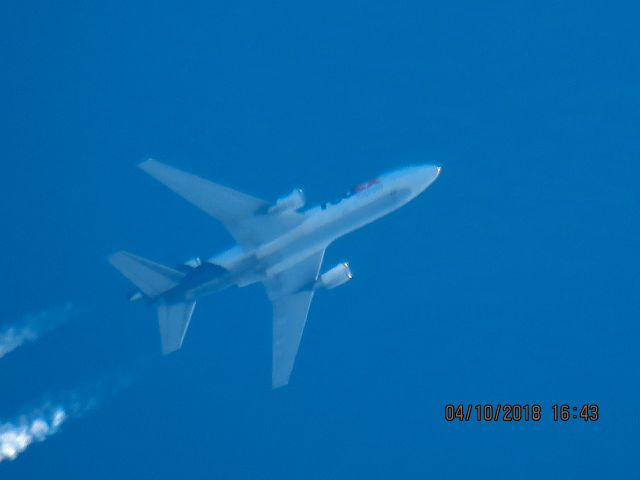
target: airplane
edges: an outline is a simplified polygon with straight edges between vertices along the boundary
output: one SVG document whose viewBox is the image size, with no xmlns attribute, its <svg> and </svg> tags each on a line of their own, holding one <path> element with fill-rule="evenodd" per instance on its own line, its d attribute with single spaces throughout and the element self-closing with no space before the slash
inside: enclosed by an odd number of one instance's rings
<svg viewBox="0 0 640 480">
<path fill-rule="evenodd" d="M 234 286 L 243 287 L 259 282 L 264 285 L 273 308 L 272 341 L 272 389 L 288 385 L 313 297 L 316 290 L 336 288 L 352 279 L 352 273 L 348 263 L 340 263 L 320 275 L 325 250 L 335 240 L 378 219 L 403 206 L 429 187 L 440 174 L 441 166 L 421 165 L 403 168 L 356 185 L 339 199 L 302 211 L 306 197 L 301 189 L 295 189 L 272 204 L 161 163 L 150 158 L 137 166 L 142 170 L 180 196 L 222 223 L 236 241 L 237 245 L 205 261 L 196 257 L 174 268 L 168 267 L 124 251 L 109 256 L 109 262 L 139 289 L 128 298 L 132 301 L 145 300 L 156 306 L 163 354 L 168 354 L 181 348 L 198 298 Z"/>
</svg>

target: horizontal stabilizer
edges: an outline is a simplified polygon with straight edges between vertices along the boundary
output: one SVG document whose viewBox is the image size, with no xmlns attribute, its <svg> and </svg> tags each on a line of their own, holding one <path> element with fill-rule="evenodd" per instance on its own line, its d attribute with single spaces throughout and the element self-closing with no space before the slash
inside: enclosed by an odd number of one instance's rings
<svg viewBox="0 0 640 480">
<path fill-rule="evenodd" d="M 158 316 L 162 347 L 162 351 L 165 355 L 173 352 L 179 349 L 182 345 L 195 305 L 195 301 L 172 303 L 165 303 L 163 300 L 158 307 Z"/>
<path fill-rule="evenodd" d="M 109 261 L 117 270 L 135 285 L 147 296 L 151 298 L 155 298 L 177 285 L 184 278 L 185 273 L 173 269 L 123 251 L 120 251 L 110 256 Z"/>
</svg>

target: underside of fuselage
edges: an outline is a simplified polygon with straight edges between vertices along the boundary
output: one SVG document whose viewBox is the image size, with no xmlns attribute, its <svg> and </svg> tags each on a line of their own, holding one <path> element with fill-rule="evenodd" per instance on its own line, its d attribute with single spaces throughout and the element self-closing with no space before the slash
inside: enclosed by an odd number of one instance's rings
<svg viewBox="0 0 640 480">
<path fill-rule="evenodd" d="M 203 262 L 200 266 L 191 269 L 180 283 L 162 295 L 162 299 L 169 301 L 173 301 L 187 299 L 195 299 L 196 297 L 220 291 L 234 285 L 234 274 L 220 266 L 210 262 Z"/>
<path fill-rule="evenodd" d="M 293 231 L 276 239 L 269 245 L 265 245 L 263 251 L 259 248 L 242 256 L 229 270 L 214 263 L 206 262 L 189 272 L 181 283 L 163 295 L 166 300 L 191 299 L 217 292 L 232 286 L 245 286 L 265 279 L 289 268 L 319 251 L 326 249 L 330 243 L 342 236 L 375 220 L 405 203 L 411 192 L 405 188 L 381 193 L 370 201 L 361 203 L 357 208 L 340 209 L 340 205 L 321 213 L 325 217 L 316 222 L 304 223 Z"/>
</svg>

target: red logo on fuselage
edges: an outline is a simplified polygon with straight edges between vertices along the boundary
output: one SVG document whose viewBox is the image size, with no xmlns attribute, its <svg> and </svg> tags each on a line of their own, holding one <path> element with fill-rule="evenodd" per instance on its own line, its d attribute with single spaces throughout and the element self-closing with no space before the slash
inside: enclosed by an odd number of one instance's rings
<svg viewBox="0 0 640 480">
<path fill-rule="evenodd" d="M 362 192 L 380 183 L 379 178 L 375 178 L 367 182 L 360 184 L 356 184 L 351 190 L 346 192 L 342 197 L 334 201 L 330 202 L 325 202 L 320 205 L 321 209 L 325 210 L 329 204 L 334 205 L 338 204 L 344 199 L 350 198 L 354 195 Z"/>
<path fill-rule="evenodd" d="M 379 184 L 380 182 L 378 178 L 374 178 L 365 183 L 358 184 L 354 187 L 353 192 L 358 193 L 376 184 Z"/>
</svg>

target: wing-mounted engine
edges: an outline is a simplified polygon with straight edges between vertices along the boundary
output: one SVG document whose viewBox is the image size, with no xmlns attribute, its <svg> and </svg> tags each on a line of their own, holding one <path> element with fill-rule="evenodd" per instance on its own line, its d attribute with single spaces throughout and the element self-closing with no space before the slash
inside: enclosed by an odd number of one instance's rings
<svg viewBox="0 0 640 480">
<path fill-rule="evenodd" d="M 278 199 L 275 204 L 268 209 L 268 214 L 277 214 L 285 212 L 302 208 L 305 204 L 305 198 L 304 193 L 302 189 L 294 189 L 292 192 L 285 196 Z"/>
<path fill-rule="evenodd" d="M 339 286 L 351 280 L 353 276 L 348 263 L 344 262 L 337 265 L 332 268 L 320 276 L 316 282 L 313 288 L 322 288 L 331 289 Z"/>
</svg>

